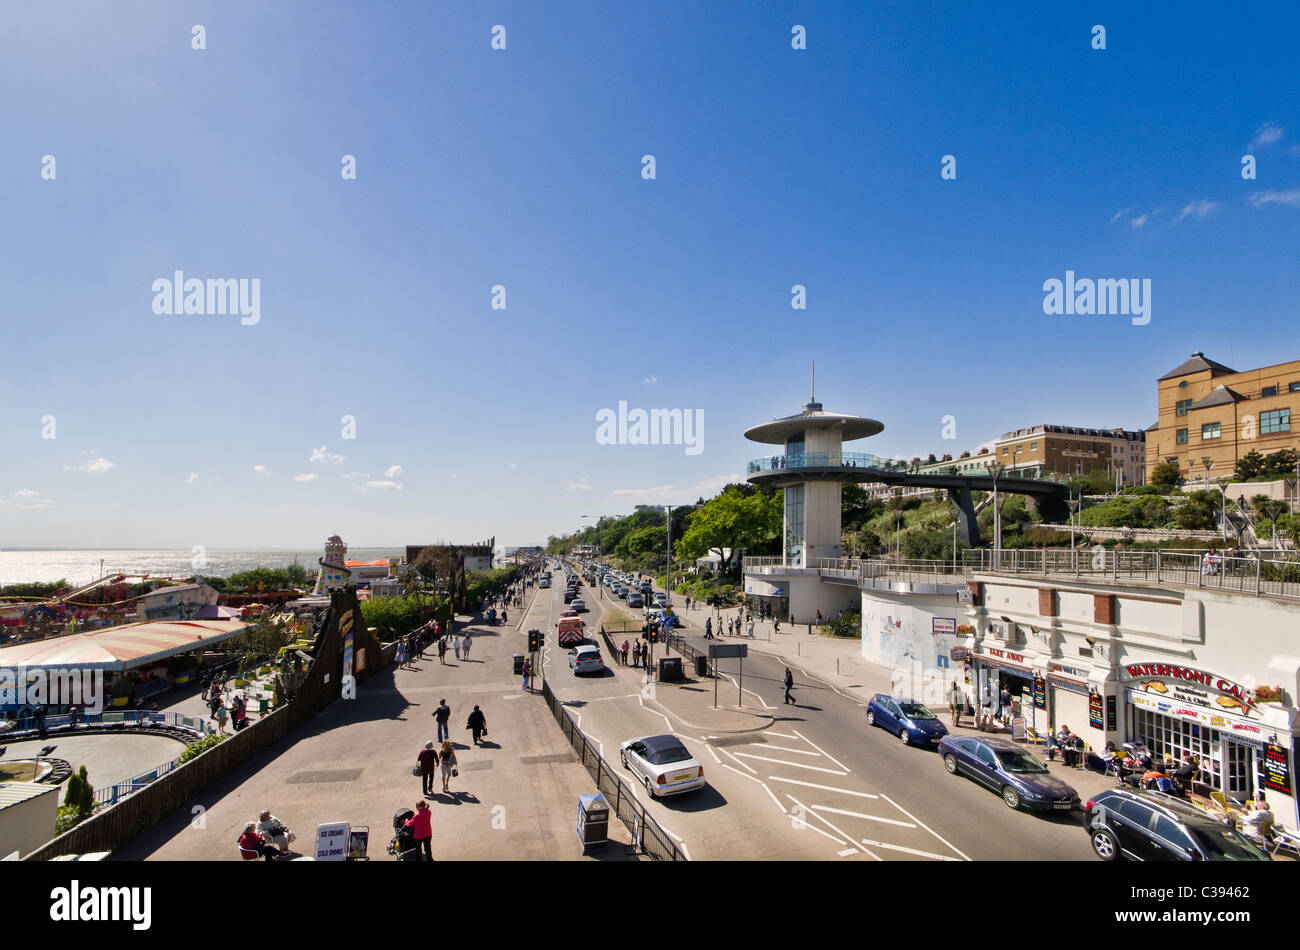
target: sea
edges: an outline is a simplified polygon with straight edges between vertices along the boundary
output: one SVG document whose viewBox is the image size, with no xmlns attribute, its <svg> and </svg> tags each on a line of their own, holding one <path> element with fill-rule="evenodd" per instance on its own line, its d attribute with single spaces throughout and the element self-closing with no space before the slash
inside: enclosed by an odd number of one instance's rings
<svg viewBox="0 0 1300 950">
<path fill-rule="evenodd" d="M 117 573 L 182 578 L 197 574 L 224 578 L 234 573 L 257 568 L 283 568 L 297 562 L 314 573 L 324 552 L 322 546 L 311 549 L 170 549 L 56 550 L 15 548 L 0 550 L 0 586 L 33 582 L 48 583 L 63 580 L 74 586 L 85 584 L 105 575 Z M 348 548 L 347 559 L 365 561 L 404 556 L 405 549 L 396 547 Z"/>
</svg>

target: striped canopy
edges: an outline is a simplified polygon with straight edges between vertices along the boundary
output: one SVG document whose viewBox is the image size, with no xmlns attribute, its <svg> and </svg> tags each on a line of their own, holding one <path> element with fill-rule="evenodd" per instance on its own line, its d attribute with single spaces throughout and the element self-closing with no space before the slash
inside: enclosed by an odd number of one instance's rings
<svg viewBox="0 0 1300 950">
<path fill-rule="evenodd" d="M 120 671 L 132 669 L 229 639 L 244 632 L 249 624 L 230 620 L 202 620 L 204 621 L 144 622 L 108 628 L 0 648 L 0 668 L 24 668 L 31 669 L 70 668 Z"/>
</svg>

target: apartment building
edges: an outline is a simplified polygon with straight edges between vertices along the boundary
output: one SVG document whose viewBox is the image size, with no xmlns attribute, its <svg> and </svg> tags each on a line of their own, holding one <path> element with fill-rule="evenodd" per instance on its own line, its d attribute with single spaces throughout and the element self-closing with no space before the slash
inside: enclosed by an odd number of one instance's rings
<svg viewBox="0 0 1300 950">
<path fill-rule="evenodd" d="M 1087 475 L 1095 471 L 1103 471 L 1121 487 L 1144 484 L 1146 479 L 1146 433 L 1119 428 L 1105 429 L 1049 425 L 1039 425 L 1007 432 L 993 444 L 997 461 L 1005 466 L 1008 474 L 1039 478 L 1056 476 L 1069 477 Z"/>
<path fill-rule="evenodd" d="M 1176 461 L 1184 477 L 1193 480 L 1207 476 L 1212 479 L 1232 474 L 1239 459 L 1253 450 L 1265 455 L 1287 448 L 1300 450 L 1300 439 L 1292 427 L 1292 412 L 1300 410 L 1300 360 L 1240 372 L 1214 361 L 1197 351 L 1185 362 L 1157 380 L 1158 421 L 1147 431 L 1146 472 L 1165 460 Z"/>
</svg>

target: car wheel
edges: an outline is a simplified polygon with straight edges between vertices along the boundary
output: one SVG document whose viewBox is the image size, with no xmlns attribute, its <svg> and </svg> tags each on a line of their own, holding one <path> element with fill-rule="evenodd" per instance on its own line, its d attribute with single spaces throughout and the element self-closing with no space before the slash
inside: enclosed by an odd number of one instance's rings
<svg viewBox="0 0 1300 950">
<path fill-rule="evenodd" d="M 630 770 L 626 754 L 627 753 L 621 750 L 620 755 L 621 764 L 625 770 Z"/>
<path fill-rule="evenodd" d="M 902 728 L 898 734 L 901 742 L 905 747 L 911 745 L 911 740 L 906 728 Z"/>
<path fill-rule="evenodd" d="M 958 766 L 957 761 L 954 755 L 950 753 L 944 755 L 943 759 L 945 768 L 950 774 L 955 775 L 958 773 Z"/>
<path fill-rule="evenodd" d="M 644 783 L 647 791 L 652 798 L 656 797 L 655 795 L 654 786 L 651 782 L 648 776 L 644 778 Z"/>
<path fill-rule="evenodd" d="M 1096 829 L 1091 836 L 1091 843 L 1094 851 L 1099 858 L 1105 861 L 1116 861 L 1120 856 L 1120 851 L 1116 837 L 1107 829 Z"/>
<path fill-rule="evenodd" d="M 874 713 L 869 709 L 866 715 L 866 721 L 869 726 L 875 726 L 875 720 Z"/>
<path fill-rule="evenodd" d="M 1019 794 L 1012 786 L 1005 786 L 1002 790 L 1002 798 L 1009 808 L 1016 809 L 1021 805 L 1021 799 Z"/>
</svg>

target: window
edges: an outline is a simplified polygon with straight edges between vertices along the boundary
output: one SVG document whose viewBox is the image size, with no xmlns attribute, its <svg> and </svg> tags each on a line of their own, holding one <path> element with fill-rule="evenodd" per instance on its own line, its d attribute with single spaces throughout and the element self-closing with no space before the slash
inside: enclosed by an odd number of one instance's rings
<svg viewBox="0 0 1300 950">
<path fill-rule="evenodd" d="M 1030 447 L 1031 451 L 1037 451 L 1038 445 L 1037 447 L 1037 442 L 1031 442 Z"/>
<path fill-rule="evenodd" d="M 1202 426 L 1202 432 L 1201 436 L 1203 440 L 1217 439 L 1221 437 L 1221 423 L 1207 423 Z"/>
<path fill-rule="evenodd" d="M 1002 454 L 1004 455 L 1008 455 L 1009 453 L 1009 447 L 1004 446 L 1002 450 Z"/>
<path fill-rule="evenodd" d="M 1141 828 L 1148 828 L 1153 814 L 1152 810 L 1140 803 L 1129 799 L 1122 799 L 1118 804 L 1118 810 L 1122 816 Z"/>
<path fill-rule="evenodd" d="M 1260 412 L 1260 434 L 1283 432 L 1290 432 L 1290 409 L 1285 409 Z"/>
<path fill-rule="evenodd" d="M 1261 390 L 1261 397 L 1271 397 L 1277 395 L 1277 388 L 1276 384 L 1271 386 L 1263 387 Z"/>
<path fill-rule="evenodd" d="M 1155 829 L 1157 835 L 1177 847 L 1190 850 L 1193 846 L 1190 838 L 1179 824 L 1167 816 L 1158 814 Z"/>
<path fill-rule="evenodd" d="M 804 485 L 796 485 L 785 488 L 785 557 L 788 564 L 802 567 L 804 555 Z"/>
<path fill-rule="evenodd" d="M 1051 447 L 1053 450 L 1057 449 L 1057 444 L 1055 441 L 1051 442 Z"/>
<path fill-rule="evenodd" d="M 1288 387 L 1288 392 L 1293 393 L 1300 392 L 1300 382 L 1291 382 Z"/>
<path fill-rule="evenodd" d="M 1188 399 L 1186 400 L 1179 400 L 1176 404 L 1176 416 L 1182 416 L 1187 414 L 1192 404 L 1193 400 Z"/>
<path fill-rule="evenodd" d="M 1023 444 L 1018 444 L 1016 447 L 1016 454 L 1021 454 L 1024 448 Z"/>
<path fill-rule="evenodd" d="M 1176 430 L 1176 444 L 1188 444 L 1188 429 L 1186 428 Z"/>
</svg>

